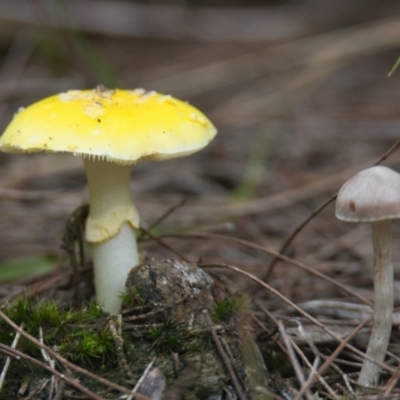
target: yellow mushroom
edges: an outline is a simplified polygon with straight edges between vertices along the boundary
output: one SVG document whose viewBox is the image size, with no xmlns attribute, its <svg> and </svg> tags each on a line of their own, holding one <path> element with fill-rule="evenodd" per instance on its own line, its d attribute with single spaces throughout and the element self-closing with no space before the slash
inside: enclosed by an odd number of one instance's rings
<svg viewBox="0 0 400 400">
<path fill-rule="evenodd" d="M 46 98 L 18 112 L 0 139 L 0 149 L 5 152 L 14 153 L 53 152 L 69 152 L 83 158 L 88 181 L 90 201 L 90 212 L 86 227 L 86 240 L 92 244 L 97 302 L 113 315 L 118 312 L 121 304 L 120 293 L 125 291 L 125 280 L 131 268 L 139 262 L 134 229 L 139 227 L 139 216 L 130 196 L 130 165 L 144 159 L 159 161 L 188 155 L 205 147 L 214 137 L 217 131 L 207 117 L 194 107 L 183 101 L 153 91 L 147 92 L 142 89 L 130 90 L 110 90 L 99 87 L 92 90 L 73 90 Z"/>
</svg>

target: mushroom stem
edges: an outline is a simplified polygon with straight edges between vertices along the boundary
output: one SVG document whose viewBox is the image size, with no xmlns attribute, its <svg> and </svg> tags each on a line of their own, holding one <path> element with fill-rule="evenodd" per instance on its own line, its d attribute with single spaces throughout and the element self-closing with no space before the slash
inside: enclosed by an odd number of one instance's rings
<svg viewBox="0 0 400 400">
<path fill-rule="evenodd" d="M 118 314 L 121 304 L 120 294 L 125 292 L 125 283 L 131 268 L 138 264 L 138 256 L 136 240 L 134 229 L 139 226 L 139 217 L 130 197 L 130 167 L 118 165 L 106 161 L 90 160 L 84 159 L 88 183 L 90 202 L 90 209 L 86 227 L 86 240 L 92 244 L 92 248 L 97 302 L 112 314 Z"/>
<path fill-rule="evenodd" d="M 123 223 L 118 234 L 103 243 L 92 245 L 92 253 L 94 268 L 94 280 L 96 292 L 97 303 L 105 308 L 110 314 L 115 315 L 120 311 L 121 305 L 121 300 L 120 295 L 126 291 L 125 283 L 129 273 L 132 268 L 139 263 L 136 239 L 134 231 L 128 223 Z"/>
<path fill-rule="evenodd" d="M 393 306 L 393 275 L 392 252 L 392 235 L 391 220 L 385 220 L 372 223 L 372 234 L 374 257 L 374 318 L 372 330 L 366 354 L 373 359 L 383 362 L 385 358 L 387 348 L 391 334 Z M 365 386 L 377 385 L 381 368 L 369 360 L 364 359 L 358 382 Z"/>
</svg>

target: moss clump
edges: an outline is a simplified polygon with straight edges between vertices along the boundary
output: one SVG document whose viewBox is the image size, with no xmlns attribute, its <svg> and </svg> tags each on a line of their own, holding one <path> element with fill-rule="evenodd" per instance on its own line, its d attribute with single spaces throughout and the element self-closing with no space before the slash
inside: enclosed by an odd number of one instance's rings
<svg viewBox="0 0 400 400">
<path fill-rule="evenodd" d="M 248 312 L 249 308 L 249 298 L 244 296 L 231 296 L 233 297 L 228 297 L 224 299 L 215 305 L 213 314 L 215 322 L 229 322 L 232 318 L 236 317 L 241 314 Z"/>
<path fill-rule="evenodd" d="M 122 301 L 122 308 L 128 309 L 138 307 L 143 305 L 143 301 L 141 296 L 137 288 L 133 287 L 128 287 L 126 292 L 121 294 L 120 298 Z"/>
<path fill-rule="evenodd" d="M 4 309 L 4 313 L 18 325 L 22 326 L 25 331 L 36 338 L 40 338 L 40 329 L 43 333 L 43 341 L 47 346 L 54 347 L 65 357 L 70 360 L 92 368 L 96 366 L 95 360 L 100 367 L 106 360 L 113 361 L 114 357 L 113 349 L 114 345 L 111 333 L 106 327 L 106 317 L 101 308 L 92 302 L 88 304 L 83 308 L 78 310 L 66 309 L 62 307 L 56 302 L 51 300 L 20 298 L 11 303 Z M 14 330 L 4 321 L 0 321 L 0 342 L 10 345 L 15 334 Z M 39 347 L 22 336 L 18 345 L 18 349 L 32 356 L 36 356 L 40 351 Z"/>
<path fill-rule="evenodd" d="M 161 354 L 169 354 L 172 352 L 177 352 L 181 347 L 181 327 L 177 326 L 170 322 L 168 322 L 160 326 L 155 326 L 150 329 L 150 339 L 152 343 L 151 347 Z"/>
<path fill-rule="evenodd" d="M 89 364 L 93 369 L 93 361 L 98 359 L 101 363 L 100 368 L 109 360 L 112 360 L 115 353 L 114 342 L 110 332 L 105 329 L 98 331 L 92 331 L 87 328 L 80 328 L 65 336 L 58 347 L 58 351 L 63 354 L 72 361 L 78 362 L 81 364 Z"/>
</svg>

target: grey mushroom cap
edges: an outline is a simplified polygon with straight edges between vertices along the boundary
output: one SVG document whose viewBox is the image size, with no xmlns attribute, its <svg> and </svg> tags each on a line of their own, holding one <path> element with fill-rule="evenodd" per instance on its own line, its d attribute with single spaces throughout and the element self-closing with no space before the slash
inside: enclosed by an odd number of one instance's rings
<svg viewBox="0 0 400 400">
<path fill-rule="evenodd" d="M 383 220 L 400 218 L 400 174 L 390 168 L 382 166 L 374 166 L 358 173 L 344 184 L 339 191 L 336 203 L 336 217 L 341 220 L 351 222 L 374 222 Z"/>
</svg>

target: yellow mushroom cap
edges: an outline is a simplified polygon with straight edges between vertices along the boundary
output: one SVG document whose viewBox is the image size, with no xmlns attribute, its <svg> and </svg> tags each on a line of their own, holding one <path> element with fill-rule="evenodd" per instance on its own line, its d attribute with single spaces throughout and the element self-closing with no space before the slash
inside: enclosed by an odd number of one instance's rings
<svg viewBox="0 0 400 400">
<path fill-rule="evenodd" d="M 172 97 L 154 92 L 146 92 L 142 89 L 130 90 L 110 90 L 99 88 L 91 90 L 73 90 L 46 98 L 18 112 L 0 139 L 0 149 L 5 152 L 15 153 L 28 152 L 70 152 L 88 158 L 111 161 L 123 164 L 132 164 L 141 159 L 163 160 L 188 155 L 205 147 L 216 136 L 216 129 L 206 116 L 193 106 Z"/>
</svg>

